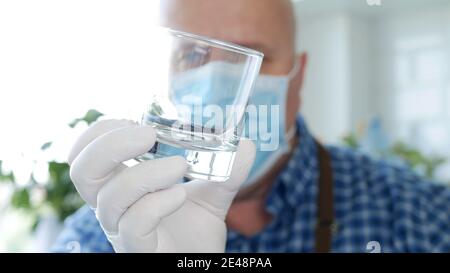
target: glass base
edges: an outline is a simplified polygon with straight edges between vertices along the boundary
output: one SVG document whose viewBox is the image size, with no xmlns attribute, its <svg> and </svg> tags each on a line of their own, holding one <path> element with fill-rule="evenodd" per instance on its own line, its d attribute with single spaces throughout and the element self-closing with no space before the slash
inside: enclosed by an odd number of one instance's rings
<svg viewBox="0 0 450 273">
<path fill-rule="evenodd" d="M 229 179 L 234 161 L 236 152 L 232 151 L 216 150 L 218 151 L 210 150 L 206 151 L 202 150 L 185 148 L 186 147 L 181 148 L 158 142 L 151 151 L 135 159 L 139 161 L 150 160 L 177 155 L 185 158 L 189 166 L 185 176 L 190 179 L 198 179 L 216 182 L 224 182 Z"/>
</svg>

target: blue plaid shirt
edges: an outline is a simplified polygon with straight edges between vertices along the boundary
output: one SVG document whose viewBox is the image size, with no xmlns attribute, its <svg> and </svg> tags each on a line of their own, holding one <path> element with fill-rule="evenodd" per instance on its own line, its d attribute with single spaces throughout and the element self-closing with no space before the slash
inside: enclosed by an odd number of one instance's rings
<svg viewBox="0 0 450 273">
<path fill-rule="evenodd" d="M 334 183 L 334 204 L 336 224 L 333 235 L 332 252 L 368 252 L 372 251 L 391 252 L 450 252 L 450 188 L 427 181 L 406 168 L 371 158 L 365 154 L 348 149 L 333 147 L 326 147 L 331 155 Z M 273 221 L 258 234 L 249 238 L 229 229 L 226 250 L 230 252 L 313 252 L 315 243 L 314 238 L 317 206 L 316 201 L 318 190 L 318 168 L 317 147 L 302 118 L 297 119 L 299 142 L 290 161 L 275 182 L 266 202 L 267 211 L 274 216 Z M 81 252 L 113 252 L 93 212 L 88 207 L 84 207 L 66 220 L 65 227 L 53 249 L 57 252 L 65 252 L 73 250 L 75 243 Z"/>
</svg>

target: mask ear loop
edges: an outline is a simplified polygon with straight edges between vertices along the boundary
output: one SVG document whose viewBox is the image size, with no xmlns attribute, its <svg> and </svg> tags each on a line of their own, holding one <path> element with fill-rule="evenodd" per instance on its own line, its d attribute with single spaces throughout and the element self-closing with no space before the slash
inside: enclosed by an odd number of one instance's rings
<svg viewBox="0 0 450 273">
<path fill-rule="evenodd" d="M 299 62 L 295 60 L 294 62 L 294 66 L 293 67 L 289 73 L 288 76 L 291 81 L 296 76 L 300 69 L 300 67 Z"/>
<path fill-rule="evenodd" d="M 290 151 L 292 149 L 291 145 L 291 141 L 295 136 L 297 131 L 297 127 L 295 123 L 294 124 L 286 133 L 286 138 L 288 145 Z M 300 70 L 300 66 L 298 61 L 294 61 L 294 66 L 291 70 L 288 75 L 289 79 L 292 80 Z"/>
<path fill-rule="evenodd" d="M 290 151 L 292 150 L 291 141 L 296 135 L 297 129 L 297 127 L 295 123 L 286 133 L 286 139 L 288 147 L 289 152 Z"/>
</svg>

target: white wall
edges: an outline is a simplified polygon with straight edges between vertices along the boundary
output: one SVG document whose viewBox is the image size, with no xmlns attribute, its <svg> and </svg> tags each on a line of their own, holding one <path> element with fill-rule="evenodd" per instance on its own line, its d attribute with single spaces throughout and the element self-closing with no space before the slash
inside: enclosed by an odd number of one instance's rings
<svg viewBox="0 0 450 273">
<path fill-rule="evenodd" d="M 349 61 L 349 75 L 348 79 L 349 83 L 349 91 L 350 125 L 353 130 L 357 130 L 361 126 L 365 126 L 370 119 L 377 115 L 373 102 L 377 94 L 375 85 L 376 83 L 376 61 L 375 50 L 374 25 L 374 21 L 370 18 L 358 15 L 350 15 L 349 18 Z"/>
<path fill-rule="evenodd" d="M 309 55 L 309 60 L 305 84 L 303 91 L 303 103 L 301 107 L 301 111 L 307 120 L 312 131 L 321 139 L 328 141 L 336 139 L 341 132 L 347 130 L 349 126 L 348 121 L 349 114 L 348 107 L 349 100 L 347 75 L 348 71 L 347 65 L 348 31 L 348 22 L 346 17 L 342 15 L 337 14 L 335 15 L 301 21 L 299 23 L 299 51 L 306 51 Z M 329 122 L 332 118 L 333 122 Z"/>
<path fill-rule="evenodd" d="M 377 97 L 377 107 L 386 124 L 390 134 L 397 138 L 404 139 L 424 149 L 429 149 L 437 151 L 450 150 L 450 125 L 449 121 L 450 115 L 450 5 L 441 5 L 436 7 L 413 11 L 408 11 L 386 16 L 377 23 L 376 30 L 378 59 L 379 61 L 377 69 L 379 73 L 377 81 L 379 83 L 380 93 Z"/>
<path fill-rule="evenodd" d="M 450 2 L 432 1 L 427 7 L 425 2 L 417 0 L 418 6 L 403 5 L 403 9 L 390 8 L 379 12 L 354 9 L 333 11 L 307 12 L 298 13 L 301 1 L 297 7 L 298 27 L 298 50 L 308 52 L 310 60 L 303 92 L 303 104 L 301 109 L 313 133 L 321 139 L 332 143 L 339 142 L 344 134 L 363 127 L 374 117 L 379 117 L 383 123 L 384 129 L 392 141 L 402 141 L 410 144 L 424 152 L 441 155 L 447 158 L 450 152 Z M 441 179 L 450 179 L 450 163 L 438 170 Z"/>
<path fill-rule="evenodd" d="M 308 52 L 309 60 L 305 85 L 303 91 L 303 103 L 301 110 L 315 135 L 326 142 L 338 142 L 345 135 L 361 123 L 365 122 L 371 117 L 372 72 L 373 70 L 371 66 L 373 57 L 372 33 L 373 31 L 372 22 L 351 14 L 341 13 L 326 13 L 319 15 L 304 17 L 298 16 L 298 50 Z"/>
</svg>

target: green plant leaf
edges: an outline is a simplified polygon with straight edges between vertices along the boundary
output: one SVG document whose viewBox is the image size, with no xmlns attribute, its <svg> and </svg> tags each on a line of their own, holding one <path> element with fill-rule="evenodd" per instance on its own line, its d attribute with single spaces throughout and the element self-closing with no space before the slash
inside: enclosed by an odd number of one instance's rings
<svg viewBox="0 0 450 273">
<path fill-rule="evenodd" d="M 11 200 L 11 205 L 16 208 L 28 209 L 32 209 L 31 208 L 30 196 L 27 188 L 23 188 L 16 190 L 13 194 Z"/>
<path fill-rule="evenodd" d="M 78 118 L 76 119 L 75 119 L 68 124 L 69 126 L 69 127 L 73 128 L 81 121 L 83 120 Z"/>
<path fill-rule="evenodd" d="M 100 117 L 103 116 L 103 113 L 96 111 L 98 110 L 92 109 L 86 113 L 84 118 L 82 119 L 89 125 L 94 122 Z"/>
<path fill-rule="evenodd" d="M 46 201 L 57 213 L 58 217 L 61 221 L 73 213 L 84 204 L 81 198 L 78 194 L 75 187 L 71 181 L 69 172 L 70 168 L 67 163 L 62 163 L 52 161 L 48 163 L 49 176 L 50 180 L 46 188 L 47 192 L 47 196 Z"/>
<path fill-rule="evenodd" d="M 91 109 L 86 112 L 86 114 L 81 118 L 77 118 L 72 121 L 68 124 L 70 126 L 68 127 L 74 128 L 77 124 L 81 122 L 85 122 L 89 125 L 96 121 L 100 117 L 104 115 L 104 114 L 94 109 Z"/>
<path fill-rule="evenodd" d="M 164 114 L 162 113 L 164 113 L 162 108 L 158 103 L 154 102 L 152 102 L 151 107 L 150 111 L 149 109 L 149 114 L 157 116 L 160 116 Z"/>
<path fill-rule="evenodd" d="M 40 149 L 43 151 L 46 150 L 51 147 L 52 143 L 53 142 L 47 142 L 43 144 Z"/>
<path fill-rule="evenodd" d="M 437 179 L 435 175 L 437 168 L 444 164 L 448 161 L 446 158 L 434 155 L 425 154 L 421 151 L 401 141 L 396 141 L 390 148 L 386 153 L 381 154 L 381 158 L 390 158 L 394 157 L 401 160 L 407 164 L 412 169 L 419 172 L 420 175 L 423 175 L 427 178 L 432 180 Z M 355 148 L 359 148 L 359 141 L 358 136 L 353 133 L 350 133 L 343 138 L 344 144 L 350 147 Z"/>
<path fill-rule="evenodd" d="M 343 140 L 344 144 L 350 147 L 351 148 L 355 148 L 359 147 L 359 142 L 357 136 L 353 133 L 352 133 L 345 136 L 344 136 Z"/>
<path fill-rule="evenodd" d="M 0 182 L 6 182 L 10 183 L 11 182 L 15 182 L 15 178 L 13 173 L 11 172 L 5 173 L 2 167 L 3 162 L 4 161 L 0 160 Z"/>
<path fill-rule="evenodd" d="M 38 216 L 34 216 L 32 220 L 31 228 L 31 232 L 32 231 L 34 232 L 38 226 L 41 219 L 42 218 Z"/>
</svg>

